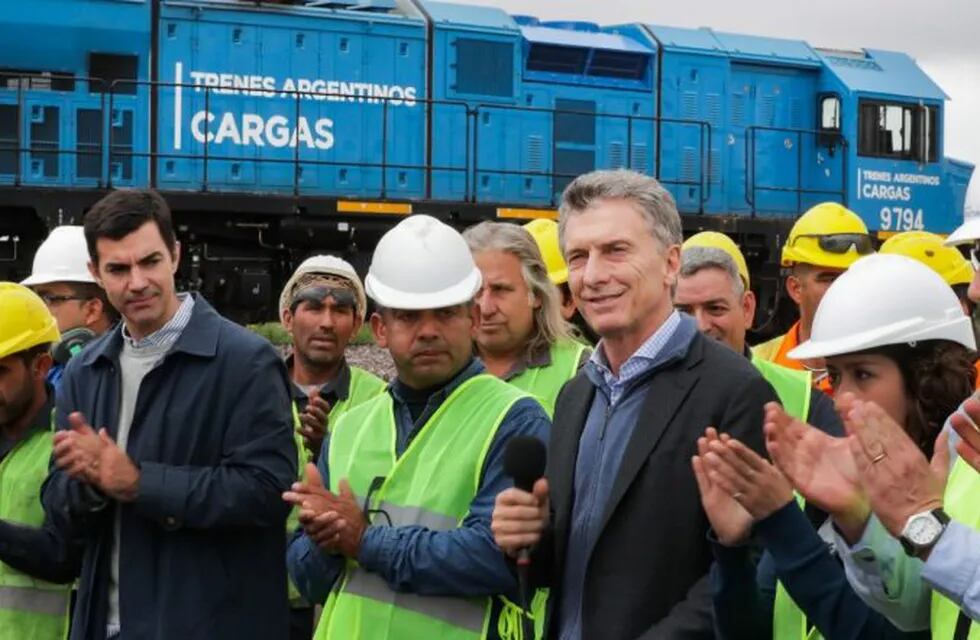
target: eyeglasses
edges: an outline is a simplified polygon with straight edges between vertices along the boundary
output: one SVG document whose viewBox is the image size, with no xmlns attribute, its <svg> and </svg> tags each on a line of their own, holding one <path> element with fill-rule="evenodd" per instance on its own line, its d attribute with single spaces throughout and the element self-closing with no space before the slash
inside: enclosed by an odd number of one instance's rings
<svg viewBox="0 0 980 640">
<path fill-rule="evenodd" d="M 975 272 L 980 270 L 980 240 L 976 240 L 970 249 L 969 253 L 972 266 Z"/>
<path fill-rule="evenodd" d="M 841 254 L 847 253 L 852 246 L 860 255 L 867 255 L 873 253 L 874 248 L 871 237 L 867 234 L 853 233 L 848 233 L 844 234 L 830 234 L 826 235 L 814 234 L 803 234 L 798 236 L 794 239 L 794 243 L 801 238 L 816 238 L 820 248 L 828 253 Z"/>
<path fill-rule="evenodd" d="M 344 288 L 335 288 L 320 285 L 306 288 L 296 293 L 290 306 L 293 313 L 302 302 L 310 302 L 321 306 L 327 298 L 332 298 L 336 307 L 347 309 L 356 309 L 356 299 L 355 294 L 352 290 Z"/>
<path fill-rule="evenodd" d="M 89 299 L 87 296 L 67 295 L 60 295 L 44 293 L 39 293 L 38 295 L 44 302 L 49 307 L 57 305 L 70 300 L 74 300 L 83 301 Z"/>
</svg>

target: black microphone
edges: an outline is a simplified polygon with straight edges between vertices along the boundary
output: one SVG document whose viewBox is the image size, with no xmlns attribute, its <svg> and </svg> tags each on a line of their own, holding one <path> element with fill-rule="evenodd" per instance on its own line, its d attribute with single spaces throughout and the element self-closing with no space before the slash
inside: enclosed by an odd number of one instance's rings
<svg viewBox="0 0 980 640">
<path fill-rule="evenodd" d="M 544 443 L 537 438 L 529 436 L 516 436 L 509 440 L 505 449 L 503 462 L 505 473 L 513 478 L 515 487 L 524 491 L 531 492 L 536 481 L 544 475 L 547 455 Z M 519 550 L 516 562 L 518 575 L 520 603 L 525 612 L 530 613 L 529 590 L 527 571 L 530 561 L 530 548 L 523 548 Z M 525 615 L 523 622 L 525 638 L 534 638 L 533 623 L 529 615 Z"/>
<path fill-rule="evenodd" d="M 527 492 L 532 492 L 534 483 L 544 475 L 547 455 L 545 445 L 540 439 L 530 436 L 515 436 L 508 441 L 504 454 L 504 472 L 513 478 L 515 487 Z M 530 551 L 526 549 L 521 549 L 518 556 L 518 564 L 528 564 Z"/>
</svg>

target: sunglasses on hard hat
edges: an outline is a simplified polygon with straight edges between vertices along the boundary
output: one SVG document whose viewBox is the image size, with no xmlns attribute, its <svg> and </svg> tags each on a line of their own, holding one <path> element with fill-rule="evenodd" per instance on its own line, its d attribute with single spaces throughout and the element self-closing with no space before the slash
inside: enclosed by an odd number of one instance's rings
<svg viewBox="0 0 980 640">
<path fill-rule="evenodd" d="M 873 253 L 874 249 L 872 240 L 870 236 L 866 234 L 854 233 L 846 233 L 844 234 L 829 234 L 825 235 L 815 234 L 805 234 L 797 236 L 794 240 L 794 243 L 801 238 L 815 238 L 820 248 L 828 253 L 841 254 L 847 253 L 852 247 L 861 255 L 867 255 Z"/>
<path fill-rule="evenodd" d="M 351 289 L 330 287 L 319 285 L 305 288 L 295 294 L 290 309 L 293 313 L 302 302 L 309 302 L 322 306 L 327 298 L 332 298 L 336 307 L 351 309 L 356 309 L 356 298 L 355 293 Z"/>
</svg>

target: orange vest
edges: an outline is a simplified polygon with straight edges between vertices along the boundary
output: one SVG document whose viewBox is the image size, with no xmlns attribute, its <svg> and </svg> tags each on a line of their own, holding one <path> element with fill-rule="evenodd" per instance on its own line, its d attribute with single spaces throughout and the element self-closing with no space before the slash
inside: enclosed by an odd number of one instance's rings
<svg viewBox="0 0 980 640">
<path fill-rule="evenodd" d="M 802 362 L 788 357 L 787 353 L 799 345 L 799 320 L 785 334 L 760 344 L 753 348 L 753 353 L 760 358 L 791 369 L 803 371 L 807 369 Z M 813 371 L 813 386 L 830 396 L 834 395 L 827 372 L 819 372 Z M 980 363 L 978 363 L 978 371 L 980 371 Z"/>
</svg>

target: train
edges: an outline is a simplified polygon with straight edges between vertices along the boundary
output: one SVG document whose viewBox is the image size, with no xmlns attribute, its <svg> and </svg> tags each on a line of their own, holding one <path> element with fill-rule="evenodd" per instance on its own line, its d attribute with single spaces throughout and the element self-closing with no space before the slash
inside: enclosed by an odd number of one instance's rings
<svg viewBox="0 0 980 640">
<path fill-rule="evenodd" d="M 872 49 L 824 49 L 796 40 L 640 23 L 609 25 L 508 14 L 500 8 L 421 0 L 36 0 L 0 3 L 0 277 L 16 280 L 28 272 L 34 251 L 53 225 L 79 223 L 86 209 L 111 188 L 153 187 L 171 204 L 184 255 L 178 276 L 182 287 L 201 291 L 225 313 L 242 321 L 275 318 L 278 289 L 299 261 L 312 252 L 336 252 L 364 271 L 377 238 L 406 215 L 427 212 L 461 228 L 486 219 L 519 221 L 555 216 L 562 189 L 576 176 L 594 169 L 627 168 L 656 177 L 675 197 L 686 233 L 713 228 L 736 236 L 748 256 L 760 301 L 760 328 L 779 318 L 779 249 L 795 217 L 817 202 L 838 201 L 858 213 L 879 237 L 911 228 L 947 233 L 961 222 L 973 165 L 946 156 L 943 132 L 947 96 L 907 53 Z"/>
</svg>

